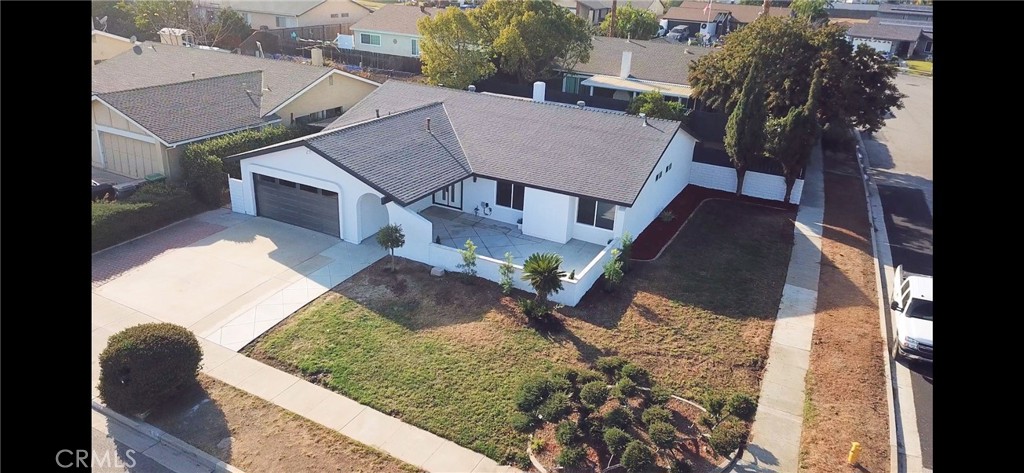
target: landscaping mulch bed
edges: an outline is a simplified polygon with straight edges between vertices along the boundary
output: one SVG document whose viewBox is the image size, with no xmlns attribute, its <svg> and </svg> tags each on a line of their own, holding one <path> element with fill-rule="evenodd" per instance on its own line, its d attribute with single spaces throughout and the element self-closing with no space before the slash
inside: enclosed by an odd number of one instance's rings
<svg viewBox="0 0 1024 473">
<path fill-rule="evenodd" d="M 861 444 L 860 471 L 884 472 L 889 470 L 889 438 L 883 349 L 884 343 L 881 336 L 871 235 L 862 181 L 851 153 L 825 154 L 825 206 L 821 269 L 818 290 L 817 309 L 811 349 L 800 461 L 800 472 L 820 472 L 853 471 L 846 461 L 852 441 Z"/>
<path fill-rule="evenodd" d="M 708 199 L 723 199 L 735 201 L 752 203 L 785 210 L 793 210 L 798 207 L 793 204 L 789 204 L 746 196 L 736 196 L 734 192 L 730 192 L 712 189 L 691 185 L 687 185 L 668 205 L 665 210 L 671 212 L 674 217 L 670 221 L 663 220 L 660 216 L 650 223 L 640 235 L 636 236 L 632 251 L 631 258 L 635 260 L 649 260 L 654 259 L 676 234 L 694 211 L 702 202 Z"/>
<path fill-rule="evenodd" d="M 217 458 L 246 471 L 259 472 L 345 472 L 420 471 L 415 468 L 386 454 L 352 440 L 339 433 L 200 373 L 198 384 L 152 412 L 146 421 Z"/>
</svg>

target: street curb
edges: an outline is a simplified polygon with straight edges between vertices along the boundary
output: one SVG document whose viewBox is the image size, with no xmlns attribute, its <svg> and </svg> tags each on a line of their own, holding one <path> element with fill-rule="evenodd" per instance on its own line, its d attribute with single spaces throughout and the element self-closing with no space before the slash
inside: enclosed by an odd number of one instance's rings
<svg viewBox="0 0 1024 473">
<path fill-rule="evenodd" d="M 100 413 L 121 423 L 141 434 L 165 445 L 172 447 L 196 458 L 197 462 L 209 466 L 213 472 L 244 473 L 244 471 L 220 460 L 205 452 L 173 436 L 150 424 L 132 419 L 116 412 L 95 400 L 92 400 L 92 408 Z"/>
<path fill-rule="evenodd" d="M 888 321 L 885 314 L 887 267 L 892 266 L 892 259 L 888 244 L 887 231 L 883 221 L 882 225 L 876 225 L 875 206 L 882 208 L 876 184 L 870 180 L 867 170 L 869 165 L 867 150 L 860 132 L 852 129 L 858 143 L 856 153 L 865 193 L 869 222 L 873 231 L 871 240 L 874 260 L 873 267 L 875 274 L 881 336 L 884 343 L 884 366 L 889 423 L 890 465 L 889 471 L 895 473 L 907 473 L 907 460 L 900 441 L 904 436 L 902 425 L 896 418 L 896 404 L 897 394 L 893 384 L 895 373 L 893 366 L 895 361 L 892 356 L 890 342 L 887 332 Z M 879 241 L 883 236 L 886 244 L 882 245 Z"/>
</svg>

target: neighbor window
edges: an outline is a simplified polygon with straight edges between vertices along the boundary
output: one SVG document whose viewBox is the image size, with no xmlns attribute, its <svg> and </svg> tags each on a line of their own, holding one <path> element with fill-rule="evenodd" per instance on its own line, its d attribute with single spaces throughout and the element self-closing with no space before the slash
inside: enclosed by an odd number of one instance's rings
<svg viewBox="0 0 1024 473">
<path fill-rule="evenodd" d="M 496 204 L 499 206 L 512 208 L 518 210 L 523 210 L 524 194 L 524 186 L 505 181 L 497 181 Z"/>
<path fill-rule="evenodd" d="M 672 167 L 672 163 L 669 163 L 666 167 L 665 172 L 666 172 L 670 171 Z"/>
<path fill-rule="evenodd" d="M 416 39 L 412 39 L 411 42 L 411 54 L 414 56 L 419 56 L 420 53 L 419 49 L 418 40 Z"/>
<path fill-rule="evenodd" d="M 331 18 L 339 18 L 339 14 L 335 13 L 330 15 Z"/>
<path fill-rule="evenodd" d="M 580 94 L 580 85 L 584 78 L 575 76 L 566 76 L 564 79 L 564 87 L 563 91 L 567 93 Z"/>
<path fill-rule="evenodd" d="M 659 172 L 656 176 L 656 181 L 660 180 L 660 179 L 662 176 L 662 172 Z"/>
<path fill-rule="evenodd" d="M 364 33 L 360 33 L 360 40 L 361 44 L 380 46 L 381 44 L 381 39 L 380 35 L 376 35 Z"/>
<path fill-rule="evenodd" d="M 594 226 L 605 229 L 612 230 L 614 226 L 615 210 L 615 205 L 610 203 L 581 197 L 578 201 L 577 217 L 576 219 L 577 223 Z"/>
<path fill-rule="evenodd" d="M 349 13 L 341 13 L 341 17 L 344 18 L 345 18 L 349 17 Z"/>
<path fill-rule="evenodd" d="M 287 26 L 287 17 L 278 16 L 276 18 L 275 16 L 276 25 L 277 27 L 282 28 Z"/>
<path fill-rule="evenodd" d="M 933 46 L 933 42 L 930 41 L 926 43 L 924 50 L 927 53 L 931 53 L 932 51 Z"/>
</svg>

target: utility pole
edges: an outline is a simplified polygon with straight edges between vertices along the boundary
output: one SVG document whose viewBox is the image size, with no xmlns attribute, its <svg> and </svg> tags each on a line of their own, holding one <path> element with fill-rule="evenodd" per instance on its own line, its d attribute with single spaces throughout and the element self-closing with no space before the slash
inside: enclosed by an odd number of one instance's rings
<svg viewBox="0 0 1024 473">
<path fill-rule="evenodd" d="M 770 0 L 765 0 L 763 1 L 762 10 L 762 15 L 764 16 L 768 16 L 770 7 Z"/>
<path fill-rule="evenodd" d="M 610 15 L 610 21 L 609 36 L 614 37 L 616 36 L 616 29 L 617 23 L 616 18 L 617 4 L 617 0 L 612 0 L 612 5 Z"/>
</svg>

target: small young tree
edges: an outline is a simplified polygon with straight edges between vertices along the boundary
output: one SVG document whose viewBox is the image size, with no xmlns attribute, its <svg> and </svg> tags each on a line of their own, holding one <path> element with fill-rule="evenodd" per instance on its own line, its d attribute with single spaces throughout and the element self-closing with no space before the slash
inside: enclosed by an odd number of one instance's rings
<svg viewBox="0 0 1024 473">
<path fill-rule="evenodd" d="M 622 263 L 621 269 L 625 273 L 629 272 L 631 268 L 631 259 L 632 249 L 634 241 L 632 235 L 628 232 L 624 232 L 620 239 L 620 250 L 619 259 Z"/>
<path fill-rule="evenodd" d="M 563 260 L 560 255 L 553 253 L 534 253 L 527 258 L 524 264 L 522 280 L 529 282 L 536 293 L 535 301 L 542 304 L 546 304 L 548 294 L 560 292 L 563 288 L 561 278 L 566 276 L 564 271 L 560 270 L 560 266 Z"/>
<path fill-rule="evenodd" d="M 464 249 L 458 250 L 462 258 L 463 262 L 457 265 L 465 276 L 470 277 L 474 277 L 477 273 L 476 269 L 477 259 L 476 251 L 477 247 L 470 239 L 467 239 L 464 245 Z"/>
<path fill-rule="evenodd" d="M 501 278 L 500 283 L 502 289 L 502 293 L 506 295 L 510 294 L 513 288 L 513 276 L 516 268 L 513 265 L 513 256 L 510 252 L 506 252 L 504 256 L 504 263 L 498 267 L 499 273 Z"/>
<path fill-rule="evenodd" d="M 605 292 L 611 292 L 616 288 L 623 278 L 622 262 L 619 258 L 620 253 L 618 249 L 612 249 L 612 257 L 603 266 L 605 281 Z"/>
<path fill-rule="evenodd" d="M 399 224 L 388 224 L 381 228 L 376 235 L 376 240 L 379 245 L 390 253 L 391 271 L 396 271 L 394 256 L 394 250 L 403 246 L 405 242 L 405 236 Z"/>
</svg>

